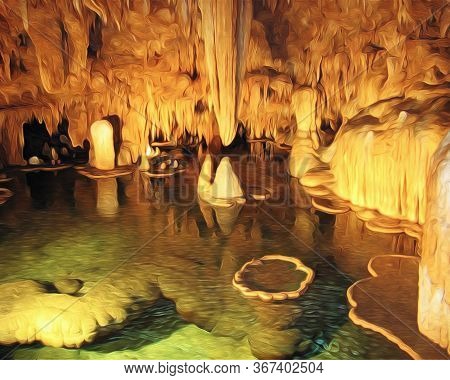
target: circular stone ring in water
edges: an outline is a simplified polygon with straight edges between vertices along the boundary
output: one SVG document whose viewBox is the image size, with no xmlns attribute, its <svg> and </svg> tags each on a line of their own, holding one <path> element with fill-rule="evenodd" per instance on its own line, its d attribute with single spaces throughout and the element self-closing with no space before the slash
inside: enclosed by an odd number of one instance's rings
<svg viewBox="0 0 450 380">
<path fill-rule="evenodd" d="M 258 298 L 265 302 L 278 301 L 297 298 L 304 293 L 309 285 L 313 281 L 314 275 L 314 271 L 302 263 L 299 259 L 292 257 L 280 255 L 267 255 L 261 258 L 252 260 L 244 264 L 242 268 L 236 273 L 233 279 L 233 286 L 241 292 L 246 298 Z M 265 280 L 261 278 L 257 280 L 255 274 L 252 279 L 251 272 L 255 270 L 261 272 L 261 270 L 270 277 L 271 275 L 276 274 L 276 279 L 283 278 L 283 283 L 275 286 L 261 283 Z M 284 287 L 289 281 L 285 279 L 290 273 L 301 274 L 301 279 L 297 278 L 293 289 L 278 289 L 278 286 Z M 277 261 L 279 266 L 279 264 L 288 264 L 290 268 L 285 266 L 286 274 L 272 268 L 268 265 L 274 265 Z M 265 264 L 268 267 L 264 268 Z"/>
</svg>

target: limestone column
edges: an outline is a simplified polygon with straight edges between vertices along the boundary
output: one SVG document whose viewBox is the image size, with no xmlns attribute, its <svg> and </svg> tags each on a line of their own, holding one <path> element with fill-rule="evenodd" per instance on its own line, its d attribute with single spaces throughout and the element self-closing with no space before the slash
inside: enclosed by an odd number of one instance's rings
<svg viewBox="0 0 450 380">
<path fill-rule="evenodd" d="M 433 157 L 432 169 L 428 179 L 427 187 L 428 191 L 426 216 L 423 228 L 422 251 L 422 256 L 419 268 L 418 324 L 420 331 L 434 342 L 446 349 L 450 355 L 450 131 L 442 142 Z"/>
<path fill-rule="evenodd" d="M 306 172 L 320 164 L 316 151 L 319 147 L 319 143 L 316 128 L 316 118 L 317 94 L 313 89 L 305 87 L 297 89 L 293 94 L 292 99 L 292 110 L 296 118 L 297 128 L 295 137 L 292 145 L 292 149 L 289 158 L 289 171 L 290 175 L 297 178 L 301 178 Z"/>
<path fill-rule="evenodd" d="M 90 162 L 91 166 L 103 170 L 110 170 L 115 168 L 115 152 L 114 147 L 113 126 L 106 120 L 100 120 L 93 123 L 90 128 L 91 139 Z"/>
</svg>

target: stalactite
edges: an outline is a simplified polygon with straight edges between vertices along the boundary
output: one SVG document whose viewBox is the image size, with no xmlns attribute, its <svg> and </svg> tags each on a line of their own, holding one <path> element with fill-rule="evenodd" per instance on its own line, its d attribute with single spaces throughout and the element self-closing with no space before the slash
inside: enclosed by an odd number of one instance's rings
<svg viewBox="0 0 450 380">
<path fill-rule="evenodd" d="M 233 0 L 232 4 L 218 0 L 211 1 L 207 0 L 199 0 L 199 5 L 202 12 L 202 32 L 205 43 L 206 61 L 211 94 L 211 104 L 214 108 L 219 127 L 220 134 L 223 144 L 229 145 L 234 138 L 237 127 L 237 114 L 238 110 L 241 78 L 243 74 L 243 67 L 246 61 L 246 54 L 251 25 L 251 2 L 246 0 L 242 2 Z"/>
<path fill-rule="evenodd" d="M 271 1 L 253 11 L 252 1 L 233 1 L 231 6 L 224 1 L 185 0 L 161 2 L 152 9 L 148 0 L 109 4 L 105 1 L 64 1 L 53 3 L 5 0 L 0 5 L 2 12 L 0 40 L 0 113 L 4 106 L 50 104 L 62 114 L 65 108 L 69 114 L 69 133 L 75 145 L 80 145 L 88 136 L 87 125 L 109 114 L 117 114 L 123 121 L 130 117 L 127 102 L 135 97 L 143 97 L 147 118 L 161 133 L 161 138 L 179 141 L 187 133 L 212 141 L 216 124 L 225 146 L 233 140 L 238 121 L 242 122 L 251 138 L 271 137 L 281 143 L 288 141 L 298 128 L 291 120 L 299 117 L 308 102 L 295 92 L 300 88 L 309 88 L 315 93 L 318 119 L 327 120 L 337 131 L 339 120 L 350 120 L 365 110 L 389 99 L 398 98 L 425 100 L 432 94 L 443 96 L 447 93 L 448 69 L 445 37 L 450 23 L 450 11 L 437 0 L 428 2 L 399 0 L 395 2 L 321 2 L 314 0 Z M 129 142 L 139 147 L 138 156 L 142 153 L 146 124 L 140 123 L 141 132 L 130 134 L 138 140 Z M 322 140 L 311 130 L 314 151 Z M 429 15 L 428 9 L 434 13 L 433 19 L 412 30 Z M 273 27 L 281 23 L 287 26 L 285 36 Z M 89 41 L 92 27 L 99 41 Z M 54 116 L 47 126 L 53 128 L 58 118 Z M 207 106 L 199 110 L 198 103 Z"/>
</svg>

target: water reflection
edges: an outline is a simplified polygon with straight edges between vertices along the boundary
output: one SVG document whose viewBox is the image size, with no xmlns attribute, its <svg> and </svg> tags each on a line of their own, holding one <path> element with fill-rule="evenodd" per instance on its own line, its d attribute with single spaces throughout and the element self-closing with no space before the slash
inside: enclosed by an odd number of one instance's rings
<svg viewBox="0 0 450 380">
<path fill-rule="evenodd" d="M 116 178 L 108 178 L 104 179 L 100 179 L 96 180 L 97 190 L 97 201 L 96 206 L 98 213 L 102 216 L 111 217 L 115 215 L 118 211 L 119 206 L 118 199 L 118 189 L 117 182 Z"/>
<path fill-rule="evenodd" d="M 120 331 L 113 331 L 93 344 L 78 350 L 46 349 L 38 345 L 18 350 L 17 357 L 34 357 L 40 353 L 49 352 L 57 356 L 101 358 L 105 352 L 121 351 L 144 358 L 153 357 L 151 352 L 166 352 L 164 359 L 179 357 L 174 345 L 184 344 L 186 357 L 194 357 L 207 344 L 212 357 L 225 357 L 225 350 L 238 359 L 250 355 L 260 358 L 320 357 L 329 358 L 404 358 L 403 354 L 391 344 L 375 334 L 352 325 L 348 320 L 345 292 L 350 283 L 364 275 L 362 268 L 371 255 L 380 254 L 380 250 L 394 248 L 391 235 L 388 246 L 380 245 L 380 234 L 375 234 L 378 238 L 360 238 L 361 227 L 349 217 L 338 215 L 335 222 L 302 206 L 297 208 L 290 204 L 252 203 L 217 209 L 210 205 L 194 202 L 183 205 L 168 201 L 167 191 L 178 191 L 173 183 L 165 181 L 142 183 L 138 175 L 127 178 L 95 181 L 70 172 L 41 181 L 33 178 L 27 184 L 19 177 L 17 181 L 16 200 L 0 208 L 2 231 L 19 230 L 20 234 L 9 233 L 0 240 L 0 282 L 9 282 L 25 278 L 52 282 L 56 279 L 68 277 L 82 279 L 86 285 L 83 290 L 93 306 L 100 307 L 106 302 L 127 314 L 127 327 Z M 306 293 L 297 300 L 269 303 L 244 298 L 231 284 L 235 272 L 250 259 L 276 253 L 297 257 L 316 271 L 316 278 Z M 37 215 L 31 205 L 16 201 L 30 199 L 46 207 L 44 215 Z M 148 200 L 143 186 L 151 186 L 160 193 L 159 199 Z M 159 325 L 152 333 L 149 328 L 156 319 Z M 13 221 L 6 214 L 21 215 Z M 196 188 L 188 184 L 184 191 Z M 105 220 L 104 215 L 115 217 Z M 25 191 L 30 185 L 30 195 Z M 332 267 L 337 266 L 344 274 Z"/>
<path fill-rule="evenodd" d="M 224 235 L 230 235 L 233 231 L 235 225 L 239 215 L 243 207 L 243 203 L 234 201 L 228 201 L 223 203 L 223 205 L 213 205 L 209 203 L 203 201 L 199 198 L 199 206 L 205 220 L 206 224 L 209 228 L 213 228 L 215 225 L 214 216 L 220 229 Z"/>
</svg>

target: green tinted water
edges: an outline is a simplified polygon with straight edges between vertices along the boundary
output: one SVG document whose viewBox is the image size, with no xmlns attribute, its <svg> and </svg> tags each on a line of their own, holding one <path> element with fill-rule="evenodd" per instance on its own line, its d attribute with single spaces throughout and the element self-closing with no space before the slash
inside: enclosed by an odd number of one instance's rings
<svg viewBox="0 0 450 380">
<path fill-rule="evenodd" d="M 15 196 L 0 208 L 0 283 L 29 279 L 52 282 L 64 278 L 76 278 L 84 280 L 86 292 L 103 279 L 133 288 L 135 281 L 152 283 L 161 290 L 161 298 L 152 306 L 137 306 L 129 313 L 133 316 L 128 324 L 79 349 L 50 348 L 38 344 L 1 347 L 1 356 L 22 359 L 34 358 L 107 359 L 244 359 L 255 358 L 397 359 L 406 358 L 404 353 L 380 335 L 354 325 L 349 319 L 345 293 L 352 283 L 367 275 L 366 266 L 371 256 L 392 252 L 392 237 L 360 230 L 353 215 L 333 217 L 288 205 L 249 203 L 227 215 L 217 215 L 200 206 L 189 194 L 194 194 L 194 182 L 184 184 L 182 188 L 171 182 L 152 190 L 157 201 L 149 202 L 142 194 L 142 182 L 130 177 L 99 183 L 68 170 L 60 173 L 15 173 L 15 180 L 6 186 L 15 192 Z M 249 259 L 275 253 L 297 257 L 316 271 L 315 280 L 306 293 L 297 300 L 272 303 L 246 299 L 232 285 L 233 274 Z M 179 205 L 181 197 L 191 200 Z M 171 190 L 173 199 L 165 199 Z"/>
</svg>

